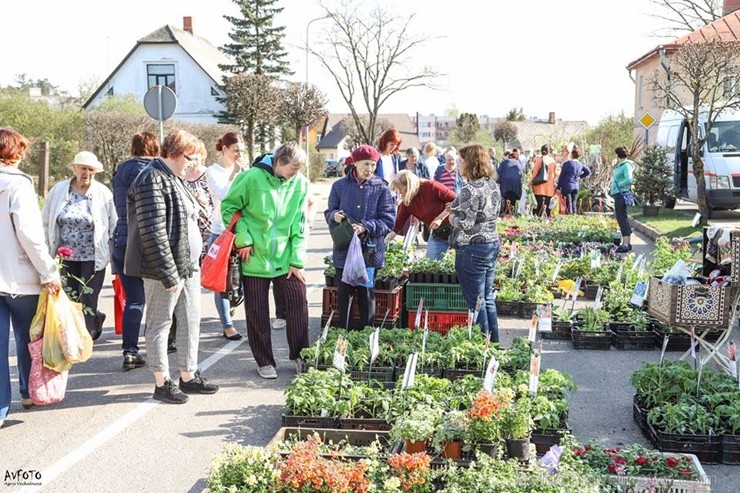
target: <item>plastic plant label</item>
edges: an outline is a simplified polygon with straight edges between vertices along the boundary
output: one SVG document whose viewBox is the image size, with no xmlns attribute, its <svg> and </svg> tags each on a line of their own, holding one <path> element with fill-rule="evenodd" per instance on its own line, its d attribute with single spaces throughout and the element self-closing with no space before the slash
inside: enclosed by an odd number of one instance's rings
<svg viewBox="0 0 740 493">
<path fill-rule="evenodd" d="M 694 217 L 691 224 L 692 228 L 696 227 L 698 224 L 702 216 L 701 213 L 697 212 Z"/>
<path fill-rule="evenodd" d="M 408 356 L 403 379 L 402 385 L 402 389 L 406 389 L 414 387 L 415 382 L 415 378 L 416 366 L 418 357 L 418 353 L 414 352 Z"/>
<path fill-rule="evenodd" d="M 484 389 L 489 393 L 493 393 L 493 390 L 496 378 L 497 372 L 499 368 L 499 362 L 493 355 L 487 366 L 485 375 L 484 380 Z"/>
<path fill-rule="evenodd" d="M 334 314 L 334 310 L 332 310 L 324 327 L 321 334 L 320 339 L 321 343 L 326 342 L 328 335 L 329 328 Z"/>
<path fill-rule="evenodd" d="M 558 275 L 562 267 L 563 263 L 562 259 L 557 261 L 558 262 L 553 272 L 552 281 L 554 283 L 557 281 Z"/>
<path fill-rule="evenodd" d="M 536 340 L 536 337 L 538 325 L 538 317 L 536 313 L 534 313 L 530 322 L 528 334 L 528 341 L 533 344 Z"/>
<path fill-rule="evenodd" d="M 624 262 L 622 261 L 620 261 L 619 266 L 616 277 L 616 282 L 621 282 L 623 271 L 624 266 Z"/>
<path fill-rule="evenodd" d="M 538 383 L 540 368 L 540 362 L 542 346 L 541 340 L 538 347 L 533 351 L 530 362 L 530 370 L 529 389 L 529 393 L 533 396 L 537 396 L 538 387 Z"/>
<path fill-rule="evenodd" d="M 663 340 L 660 357 L 659 364 L 662 367 L 665 356 L 665 352 L 666 352 L 669 339 L 670 336 L 667 334 L 665 334 Z"/>
<path fill-rule="evenodd" d="M 632 265 L 630 270 L 633 271 L 637 269 L 642 261 L 644 257 L 644 254 L 640 253 L 636 258 Z"/>
<path fill-rule="evenodd" d="M 637 306 L 642 306 L 646 296 L 647 292 L 647 284 L 642 281 L 638 281 L 636 284 L 630 299 L 630 304 Z"/>
<path fill-rule="evenodd" d="M 552 306 L 549 304 L 538 304 L 536 309 L 538 328 L 539 332 L 552 332 Z"/>
<path fill-rule="evenodd" d="M 696 352 L 696 336 L 694 328 L 692 326 L 690 334 L 690 344 L 691 356 L 694 361 L 695 369 L 696 367 L 696 363 L 697 359 Z"/>
<path fill-rule="evenodd" d="M 601 308 L 601 301 L 603 294 L 604 287 L 603 286 L 599 286 L 597 290 L 597 293 L 595 299 L 593 303 L 593 307 L 596 311 L 597 310 Z"/>
<path fill-rule="evenodd" d="M 337 340 L 333 357 L 333 366 L 342 372 L 346 372 L 346 361 L 347 341 L 344 336 L 339 336 Z"/>
<path fill-rule="evenodd" d="M 601 267 L 601 251 L 596 249 L 590 251 L 590 264 L 592 269 L 597 269 Z"/>
<path fill-rule="evenodd" d="M 423 308 L 423 304 L 424 300 L 423 297 L 421 297 L 417 308 L 415 320 L 415 327 L 416 329 L 420 328 L 421 324 L 421 317 Z"/>
<path fill-rule="evenodd" d="M 379 342 L 380 328 L 376 328 L 370 335 L 369 339 L 369 343 L 371 351 L 370 364 L 372 365 L 378 356 L 379 354 Z"/>
</svg>

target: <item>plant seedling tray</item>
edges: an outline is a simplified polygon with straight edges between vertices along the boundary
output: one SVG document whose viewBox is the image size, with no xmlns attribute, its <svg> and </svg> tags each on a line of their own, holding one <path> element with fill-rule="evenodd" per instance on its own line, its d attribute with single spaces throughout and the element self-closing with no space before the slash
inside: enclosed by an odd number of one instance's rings
<svg viewBox="0 0 740 493">
<path fill-rule="evenodd" d="M 654 334 L 650 331 L 625 331 L 612 332 L 612 342 L 615 348 L 619 350 L 655 350 L 655 344 Z"/>
<path fill-rule="evenodd" d="M 339 425 L 338 417 L 330 416 L 325 417 L 317 416 L 296 416 L 283 414 L 281 417 L 281 422 L 283 427 L 300 427 L 328 429 L 336 429 Z"/>
<path fill-rule="evenodd" d="M 683 435 L 664 433 L 657 430 L 649 423 L 650 434 L 653 441 L 653 445 L 659 450 L 665 452 L 672 452 L 689 454 L 693 454 L 700 460 L 702 464 L 720 464 L 722 457 L 722 435 Z"/>
<path fill-rule="evenodd" d="M 588 331 L 578 330 L 574 328 L 572 331 L 572 340 L 574 349 L 597 350 L 609 350 L 611 346 L 611 331 Z"/>
</svg>

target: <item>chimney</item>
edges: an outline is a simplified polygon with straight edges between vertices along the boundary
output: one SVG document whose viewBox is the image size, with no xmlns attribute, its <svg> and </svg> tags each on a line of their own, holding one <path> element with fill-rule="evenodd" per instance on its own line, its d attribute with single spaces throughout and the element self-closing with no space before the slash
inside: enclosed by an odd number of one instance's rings
<svg viewBox="0 0 740 493">
<path fill-rule="evenodd" d="M 723 0 L 722 16 L 725 16 L 739 9 L 740 9 L 740 0 Z"/>
<path fill-rule="evenodd" d="M 192 17 L 190 16 L 184 16 L 183 19 L 183 29 L 192 35 L 194 34 L 193 31 L 193 24 Z"/>
<path fill-rule="evenodd" d="M 555 112 L 549 112 L 548 119 L 548 123 L 550 124 L 554 124 L 556 123 Z"/>
</svg>

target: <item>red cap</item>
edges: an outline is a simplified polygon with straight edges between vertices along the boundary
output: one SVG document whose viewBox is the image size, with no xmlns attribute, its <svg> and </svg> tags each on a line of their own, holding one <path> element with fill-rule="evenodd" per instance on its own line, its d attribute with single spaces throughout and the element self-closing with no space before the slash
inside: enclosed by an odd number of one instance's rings
<svg viewBox="0 0 740 493">
<path fill-rule="evenodd" d="M 373 147 L 369 145 L 362 145 L 353 151 L 351 155 L 352 160 L 356 163 L 356 162 L 366 160 L 378 161 L 380 159 L 380 155 L 378 151 Z"/>
</svg>

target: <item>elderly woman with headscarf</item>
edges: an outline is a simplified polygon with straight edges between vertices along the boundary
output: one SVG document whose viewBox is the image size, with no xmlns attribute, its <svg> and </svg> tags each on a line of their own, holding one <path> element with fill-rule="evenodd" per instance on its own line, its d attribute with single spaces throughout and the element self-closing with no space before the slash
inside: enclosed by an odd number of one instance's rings
<svg viewBox="0 0 740 493">
<path fill-rule="evenodd" d="M 352 224 L 352 228 L 362 241 L 367 267 L 379 269 L 385 265 L 385 236 L 391 231 L 396 217 L 394 204 L 388 184 L 373 173 L 380 157 L 376 149 L 364 144 L 352 152 L 353 163 L 347 170 L 347 176 L 335 182 L 332 186 L 325 215 L 328 224 L 340 223 L 347 218 Z M 359 306 L 361 328 L 371 324 L 375 321 L 375 305 L 373 279 L 369 279 L 368 285 L 356 287 L 341 281 L 349 248 L 345 246 L 340 248 L 335 245 L 333 252 L 333 260 L 337 273 L 339 315 L 337 326 L 349 328 L 351 324 L 349 313 L 349 297 L 354 294 Z"/>
<path fill-rule="evenodd" d="M 65 260 L 62 273 L 67 288 L 84 307 L 86 326 L 94 341 L 101 335 L 105 314 L 98 312 L 98 299 L 104 280 L 106 267 L 110 260 L 110 244 L 118 219 L 111 191 L 104 185 L 95 180 L 95 175 L 104 169 L 103 165 L 92 152 L 82 151 L 75 155 L 74 160 L 69 166 L 74 172 L 74 176 L 55 185 L 47 195 L 42 212 L 47 244 L 51 255 L 56 255 L 58 247 L 68 247 L 73 255 Z"/>
</svg>

